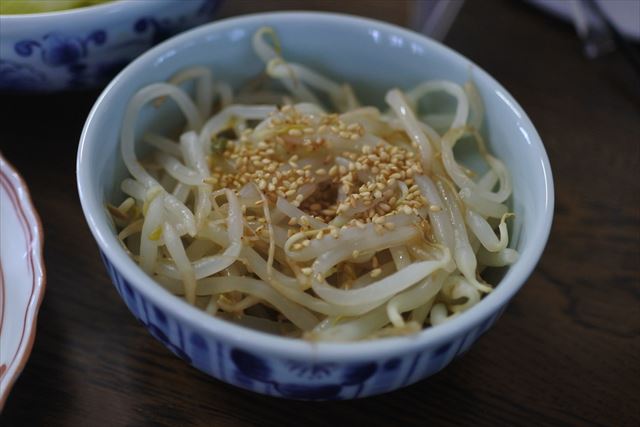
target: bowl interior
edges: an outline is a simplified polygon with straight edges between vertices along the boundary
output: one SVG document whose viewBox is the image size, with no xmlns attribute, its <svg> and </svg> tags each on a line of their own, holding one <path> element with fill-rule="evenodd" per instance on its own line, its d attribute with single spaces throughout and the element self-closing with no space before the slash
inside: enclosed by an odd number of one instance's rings
<svg viewBox="0 0 640 427">
<path fill-rule="evenodd" d="M 393 87 L 408 89 L 425 80 L 445 79 L 463 83 L 472 78 L 484 102 L 486 110 L 484 130 L 491 152 L 506 163 L 512 174 L 513 186 L 512 207 L 516 214 L 511 245 L 522 254 L 517 264 L 508 270 L 502 283 L 507 289 L 498 288 L 469 313 L 493 298 L 510 298 L 526 278 L 537 261 L 548 236 L 553 200 L 550 170 L 544 149 L 534 128 L 524 112 L 507 92 L 486 73 L 468 60 L 435 42 L 400 28 L 372 21 L 329 14 L 277 13 L 222 21 L 199 28 L 174 38 L 153 49 L 131 64 L 110 84 L 96 104 L 86 124 L 78 160 L 80 191 L 84 209 L 102 250 L 106 252 L 120 251 L 104 206 L 107 201 L 118 201 L 120 181 L 127 175 L 119 152 L 119 130 L 128 101 L 137 90 L 150 83 L 166 80 L 177 71 L 191 65 L 207 65 L 213 69 L 215 78 L 224 79 L 236 87 L 254 77 L 264 68 L 251 47 L 251 37 L 258 28 L 265 25 L 273 26 L 280 38 L 284 55 L 287 59 L 305 64 L 337 80 L 352 84 L 361 101 L 382 107 L 386 91 Z M 173 105 L 166 105 L 158 110 L 147 108 L 137 130 L 159 127 L 170 129 L 181 125 L 182 119 Z"/>
</svg>

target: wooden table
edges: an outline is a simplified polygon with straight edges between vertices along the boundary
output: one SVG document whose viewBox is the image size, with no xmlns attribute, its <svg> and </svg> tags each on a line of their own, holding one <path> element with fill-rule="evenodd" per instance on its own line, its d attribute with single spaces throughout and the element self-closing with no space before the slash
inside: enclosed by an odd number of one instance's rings
<svg viewBox="0 0 640 427">
<path fill-rule="evenodd" d="M 640 96 L 638 81 L 618 53 L 591 62 L 583 58 L 573 29 L 514 1 L 468 1 L 445 42 L 479 64 L 506 86 L 527 111 L 544 140 L 552 164 L 556 188 L 556 214 L 550 241 L 538 268 L 494 328 L 467 353 L 442 372 L 421 383 L 387 395 L 352 402 L 306 403 L 279 400 L 245 392 L 206 376 L 173 356 L 132 317 L 107 278 L 80 208 L 75 183 L 75 155 L 81 128 L 97 93 L 45 96 L 2 96 L 1 150 L 21 172 L 29 184 L 46 233 L 45 252 L 48 281 L 31 358 L 9 397 L 0 421 L 3 426 L 201 425 L 220 426 L 274 425 L 487 425 L 640 425 Z M 407 3 L 386 4 L 361 0 L 342 7 L 336 2 L 323 6 L 404 23 Z M 233 1 L 229 1 L 222 13 L 229 15 L 254 10 L 258 2 Z M 303 7 L 303 2 L 260 3 L 264 8 Z M 323 7 L 318 1 L 306 6 Z"/>
</svg>

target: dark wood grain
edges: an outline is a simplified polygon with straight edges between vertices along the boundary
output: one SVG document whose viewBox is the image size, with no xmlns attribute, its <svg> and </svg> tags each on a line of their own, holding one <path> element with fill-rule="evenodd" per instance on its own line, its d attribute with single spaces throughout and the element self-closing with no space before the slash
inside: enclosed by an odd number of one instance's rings
<svg viewBox="0 0 640 427">
<path fill-rule="evenodd" d="M 467 353 L 439 374 L 407 389 L 360 401 L 318 404 L 284 401 L 245 392 L 212 379 L 179 361 L 132 318 L 106 275 L 80 209 L 75 182 L 75 156 L 81 128 L 97 92 L 46 96 L 1 96 L 0 144 L 3 154 L 20 170 L 30 187 L 45 229 L 45 253 L 48 281 L 33 352 L 0 417 L 2 426 L 204 425 L 217 426 L 281 425 L 612 425 L 640 426 L 640 83 L 617 53 L 594 61 L 584 59 L 572 28 L 513 1 L 467 1 L 446 42 L 499 79 L 530 114 L 546 145 L 554 172 L 557 208 L 551 238 L 539 266 L 496 326 Z M 229 0 L 222 13 L 229 15 L 272 8 L 321 8 L 355 13 L 406 24 L 408 3 L 360 1 L 338 3 L 290 1 L 266 2 Z"/>
</svg>

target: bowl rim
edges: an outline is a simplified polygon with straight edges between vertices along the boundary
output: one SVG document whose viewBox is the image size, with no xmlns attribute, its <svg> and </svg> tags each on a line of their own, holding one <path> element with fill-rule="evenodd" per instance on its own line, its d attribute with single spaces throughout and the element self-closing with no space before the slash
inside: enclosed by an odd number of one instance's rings
<svg viewBox="0 0 640 427">
<path fill-rule="evenodd" d="M 19 210 L 21 215 L 33 234 L 31 241 L 26 242 L 29 252 L 29 256 L 33 263 L 32 270 L 33 291 L 25 306 L 22 331 L 26 340 L 22 341 L 16 350 L 14 360 L 5 367 L 4 375 L 8 375 L 5 379 L 0 375 L 6 386 L 4 390 L 0 388 L 0 414 L 14 385 L 23 371 L 31 355 L 37 332 L 39 315 L 47 285 L 47 274 L 44 259 L 44 243 L 45 238 L 41 218 L 34 204 L 31 192 L 24 178 L 13 164 L 6 159 L 0 151 L 0 172 L 8 182 L 8 186 L 14 190 L 16 197 L 14 209 Z M 7 286 L 0 277 L 0 293 L 4 291 L 2 286 Z M 0 264 L 0 276 L 2 275 L 2 269 Z M 0 319 L 0 326 L 4 320 Z"/>
<path fill-rule="evenodd" d="M 0 14 L 0 19 L 7 25 L 14 24 L 18 21 L 23 20 L 32 20 L 36 21 L 41 20 L 49 22 L 53 19 L 57 20 L 74 19 L 84 20 L 93 17 L 116 14 L 133 10 L 145 10 L 151 7 L 159 5 L 179 4 L 180 0 L 154 0 L 138 1 L 116 0 L 111 0 L 104 3 L 95 4 L 67 9 L 54 11 L 31 13 L 9 14 Z"/>
<path fill-rule="evenodd" d="M 81 135 L 76 164 L 78 190 L 83 211 L 91 231 L 99 246 L 115 269 L 139 292 L 155 305 L 169 312 L 181 322 L 187 322 L 194 330 L 206 332 L 219 341 L 233 342 L 240 346 L 249 346 L 255 351 L 301 358 L 355 360 L 364 357 L 371 358 L 408 351 L 413 351 L 443 344 L 471 330 L 481 322 L 500 311 L 523 285 L 540 259 L 550 233 L 554 206 L 554 190 L 550 163 L 543 144 L 534 126 L 524 111 L 504 87 L 475 63 L 457 52 L 423 35 L 398 26 L 371 19 L 342 14 L 325 12 L 282 11 L 252 14 L 216 21 L 185 32 L 171 38 L 146 52 L 131 63 L 114 78 L 97 99 L 86 121 Z M 212 32 L 222 32 L 235 26 L 286 25 L 292 19 L 298 24 L 304 20 L 333 24 L 372 28 L 397 35 L 472 66 L 475 78 L 489 79 L 488 81 L 525 125 L 530 139 L 529 144 L 535 147 L 541 164 L 545 186 L 543 190 L 544 216 L 538 223 L 538 229 L 515 265 L 511 266 L 494 291 L 462 315 L 439 326 L 426 328 L 414 335 L 355 342 L 310 342 L 300 339 L 277 336 L 254 330 L 213 317 L 169 293 L 139 268 L 120 246 L 106 221 L 100 220 L 99 212 L 103 210 L 97 197 L 92 197 L 92 170 L 88 162 L 96 144 L 92 137 L 92 125 L 112 92 L 125 83 L 129 75 L 135 73 L 159 54 L 179 47 L 185 42 L 192 41 Z"/>
<path fill-rule="evenodd" d="M 77 7 L 52 11 L 31 13 L 7 14 L 0 14 L 3 19 L 13 20 L 30 18 L 50 18 L 56 16 L 64 16 L 85 14 L 93 12 L 97 9 L 103 9 L 104 12 L 118 4 L 119 7 L 124 4 L 129 5 L 136 4 L 122 0 L 111 0 L 103 3 L 93 4 L 86 6 Z"/>
</svg>

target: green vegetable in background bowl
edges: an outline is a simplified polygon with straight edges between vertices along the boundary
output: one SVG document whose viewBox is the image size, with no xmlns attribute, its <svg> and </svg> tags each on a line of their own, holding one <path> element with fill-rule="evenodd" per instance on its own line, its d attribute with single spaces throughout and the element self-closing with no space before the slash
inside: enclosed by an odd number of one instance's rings
<svg viewBox="0 0 640 427">
<path fill-rule="evenodd" d="M 50 12 L 83 7 L 109 2 L 114 0 L 0 0 L 0 14 L 25 14 Z"/>
</svg>

